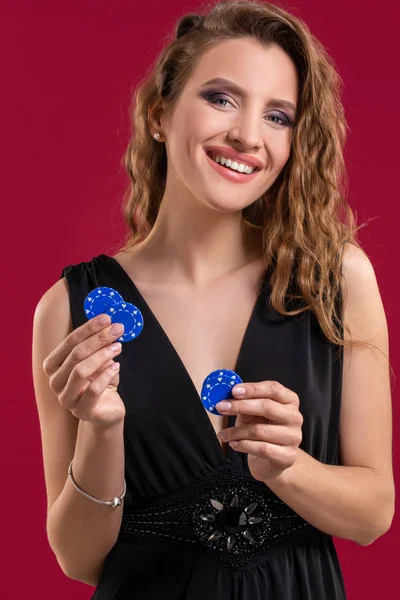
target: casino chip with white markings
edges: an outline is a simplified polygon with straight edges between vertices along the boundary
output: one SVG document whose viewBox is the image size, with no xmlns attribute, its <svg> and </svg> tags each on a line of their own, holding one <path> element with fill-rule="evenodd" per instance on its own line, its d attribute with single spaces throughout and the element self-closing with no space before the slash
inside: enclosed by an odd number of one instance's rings
<svg viewBox="0 0 400 600">
<path fill-rule="evenodd" d="M 220 369 L 212 372 L 204 380 L 201 391 L 201 399 L 204 407 L 213 414 L 222 416 L 215 407 L 216 404 L 221 401 L 227 399 L 232 398 L 232 388 L 243 381 L 238 374 L 231 370 L 227 369 Z"/>
<path fill-rule="evenodd" d="M 90 319 L 103 313 L 111 306 L 123 300 L 122 296 L 115 290 L 109 287 L 97 287 L 90 292 L 86 297 L 84 303 L 84 308 L 85 314 L 89 320 Z"/>
<path fill-rule="evenodd" d="M 86 297 L 84 303 L 84 311 L 87 318 L 90 319 L 103 313 L 108 314 L 111 319 L 111 323 L 120 323 L 124 325 L 124 332 L 122 336 L 117 339 L 121 342 L 127 342 L 136 339 L 142 331 L 144 326 L 144 320 L 141 311 L 133 304 L 125 301 L 119 292 L 112 288 L 103 286 L 104 287 L 98 287 L 91 291 Z"/>
</svg>

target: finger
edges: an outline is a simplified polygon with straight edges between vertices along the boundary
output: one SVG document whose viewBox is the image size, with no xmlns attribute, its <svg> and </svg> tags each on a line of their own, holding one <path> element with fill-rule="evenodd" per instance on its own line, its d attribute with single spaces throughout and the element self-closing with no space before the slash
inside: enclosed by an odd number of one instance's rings
<svg viewBox="0 0 400 600">
<path fill-rule="evenodd" d="M 217 437 L 224 442 L 247 440 L 266 442 L 285 446 L 298 445 L 301 443 L 301 432 L 294 428 L 282 425 L 257 423 L 251 426 L 246 425 L 236 426 L 225 429 L 219 433 Z"/>
<path fill-rule="evenodd" d="M 289 405 L 283 405 L 270 398 L 264 398 L 260 399 L 253 399 L 245 400 L 229 399 L 232 408 L 228 410 L 224 410 L 220 403 L 216 404 L 216 410 L 222 414 L 250 415 L 263 417 L 269 420 L 283 424 L 292 422 L 294 417 L 299 412 L 296 408 Z"/>
<path fill-rule="evenodd" d="M 87 339 L 81 342 L 73 348 L 63 363 L 53 374 L 50 378 L 50 387 L 57 395 L 61 394 L 66 385 L 72 371 L 75 366 L 93 356 L 93 364 L 91 363 L 87 373 L 92 374 L 98 369 L 102 367 L 103 363 L 113 355 L 113 351 L 109 349 L 113 347 L 111 343 L 116 341 L 121 334 L 115 334 L 111 332 L 112 325 L 101 330 Z M 106 351 L 100 355 L 96 353 L 102 348 Z"/>
<path fill-rule="evenodd" d="M 101 366 L 92 376 L 89 376 L 87 381 L 85 385 L 84 384 L 84 389 L 86 389 L 95 378 L 106 368 L 112 365 L 114 361 L 115 360 L 111 359 L 110 360 L 103 364 Z"/>
<path fill-rule="evenodd" d="M 111 359 L 101 366 L 101 368 L 96 371 L 92 376 L 88 377 L 88 379 L 84 385 L 82 389 L 82 394 L 94 379 L 106 368 L 112 365 L 114 361 L 115 360 Z M 62 403 L 64 406 L 64 400 Z"/>
<path fill-rule="evenodd" d="M 110 359 L 112 360 L 107 361 L 97 372 L 92 375 L 94 376 L 89 377 L 88 380 L 84 386 L 82 392 L 81 397 L 83 393 L 94 379 L 105 369 L 110 366 L 114 363 L 114 360 Z M 119 370 L 117 370 L 113 380 L 111 381 L 109 385 L 117 388 L 119 384 Z"/>
<path fill-rule="evenodd" d="M 106 364 L 111 358 L 121 354 L 122 344 L 117 342 L 99 350 L 84 360 L 80 362 L 73 367 L 65 384 L 58 395 L 60 403 L 65 407 L 69 409 L 75 406 L 82 394 L 87 388 L 87 382 L 94 382 L 97 378 L 96 373 L 99 372 L 103 373 Z"/>
<path fill-rule="evenodd" d="M 278 469 L 284 469 L 291 465 L 295 462 L 297 456 L 297 452 L 295 448 L 268 443 L 250 440 L 241 440 L 234 446 L 232 446 L 235 451 L 243 452 L 249 454 L 273 461 L 273 466 Z M 233 445 L 231 441 L 230 446 Z"/>
<path fill-rule="evenodd" d="M 91 319 L 86 323 L 72 331 L 49 355 L 45 360 L 43 364 L 43 368 L 47 376 L 51 376 L 64 362 L 74 348 L 79 344 L 110 325 L 111 321 L 109 315 L 101 314 L 96 317 Z M 101 325 L 101 321 L 104 316 L 105 323 Z"/>
<path fill-rule="evenodd" d="M 235 398 L 271 398 L 283 404 L 289 404 L 298 401 L 298 397 L 296 393 L 276 381 L 268 381 L 240 383 L 232 388 L 232 393 Z M 238 393 L 241 388 L 245 389 L 244 393 Z"/>
<path fill-rule="evenodd" d="M 113 359 L 110 359 L 100 367 L 92 376 L 88 378 L 89 382 L 90 383 L 106 368 L 112 365 L 114 361 Z"/>
<path fill-rule="evenodd" d="M 71 410 L 76 418 L 87 420 L 94 420 L 96 417 L 96 408 L 99 413 L 98 402 L 100 397 L 111 384 L 112 381 L 119 372 L 120 364 L 115 360 L 112 365 L 107 367 L 99 374 L 97 378 L 92 381 L 78 400 L 75 406 Z"/>
</svg>

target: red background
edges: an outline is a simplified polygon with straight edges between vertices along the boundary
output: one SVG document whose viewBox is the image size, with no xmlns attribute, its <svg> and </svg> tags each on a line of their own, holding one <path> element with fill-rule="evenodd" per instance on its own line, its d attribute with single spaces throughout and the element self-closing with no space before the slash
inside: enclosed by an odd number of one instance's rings
<svg viewBox="0 0 400 600">
<path fill-rule="evenodd" d="M 180 14 L 199 8 L 195 1 L 113 0 L 55 2 L 51 0 L 16 0 L 0 3 L 1 94 L 0 99 L 2 190 L 1 198 L 2 300 L 4 321 L 1 369 L 2 406 L 1 467 L 2 526 L 0 598 L 6 600 L 33 597 L 65 599 L 90 599 L 94 589 L 64 576 L 48 544 L 45 531 L 46 501 L 39 426 L 31 372 L 31 343 L 33 311 L 42 294 L 59 278 L 63 266 L 89 259 L 100 253 L 114 254 L 125 230 L 120 213 L 121 196 L 127 181 L 121 159 L 127 143 L 129 127 L 128 111 L 130 91 L 144 74 Z M 374 265 L 388 321 L 392 367 L 397 374 L 399 361 L 397 304 L 398 300 L 398 236 L 399 206 L 398 181 L 399 97 L 398 70 L 399 10 L 394 1 L 364 2 L 340 0 L 331 3 L 302 0 L 293 5 L 281 4 L 305 20 L 334 58 L 345 85 L 343 100 L 350 129 L 345 155 L 350 176 L 349 201 L 361 221 L 372 218 L 369 226 L 361 231 L 361 241 Z M 397 597 L 397 548 L 399 525 L 396 516 L 390 531 L 367 548 L 348 541 L 335 539 L 344 575 L 349 600 Z M 394 449 L 395 471 L 399 447 L 395 383 L 392 376 L 394 415 Z"/>
</svg>

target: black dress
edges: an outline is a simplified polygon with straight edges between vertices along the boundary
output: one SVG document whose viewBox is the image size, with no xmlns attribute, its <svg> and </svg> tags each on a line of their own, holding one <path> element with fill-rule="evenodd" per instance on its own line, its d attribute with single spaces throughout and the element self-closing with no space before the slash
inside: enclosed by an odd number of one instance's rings
<svg viewBox="0 0 400 600">
<path fill-rule="evenodd" d="M 61 272 L 68 282 L 73 328 L 88 322 L 82 306 L 86 295 L 99 285 L 117 289 L 125 300 L 137 306 L 143 314 L 144 330 L 136 340 L 123 344 L 122 352 L 117 358 L 121 364 L 119 392 L 126 407 L 124 431 L 126 494 L 123 506 L 123 519 L 117 542 L 107 556 L 103 572 L 91 600 L 321 600 L 341 600 L 346 597 L 341 569 L 332 537 L 309 524 L 284 503 L 264 484 L 251 477 L 246 455 L 229 447 L 226 458 L 189 374 L 166 334 L 128 274 L 114 258 L 101 254 L 90 261 L 68 266 Z M 298 394 L 304 422 L 301 448 L 323 464 L 340 464 L 338 440 L 342 381 L 342 355 L 339 347 L 327 341 L 313 313 L 308 311 L 296 317 L 283 317 L 266 304 L 270 290 L 269 279 L 266 275 L 243 339 L 235 371 L 246 381 L 276 380 Z M 236 416 L 229 416 L 229 426 L 233 426 Z"/>
</svg>

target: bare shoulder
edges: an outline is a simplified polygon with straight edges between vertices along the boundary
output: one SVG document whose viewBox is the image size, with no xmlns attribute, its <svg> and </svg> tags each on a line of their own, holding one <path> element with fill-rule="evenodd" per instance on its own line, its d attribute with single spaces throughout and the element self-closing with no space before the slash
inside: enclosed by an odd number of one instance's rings
<svg viewBox="0 0 400 600">
<path fill-rule="evenodd" d="M 139 282 L 143 278 L 143 274 L 146 274 L 154 270 L 154 260 L 153 262 L 146 258 L 145 252 L 143 252 L 143 244 L 136 244 L 136 245 L 118 252 L 111 257 L 116 261 L 135 282 Z"/>
<path fill-rule="evenodd" d="M 60 316 L 68 316 L 69 310 L 69 293 L 67 281 L 65 277 L 63 277 L 46 290 L 38 301 L 35 311 L 35 319 L 40 318 L 41 315 L 49 310 L 53 311 L 57 311 Z"/>
<path fill-rule="evenodd" d="M 67 281 L 64 276 L 43 293 L 36 306 L 33 319 L 33 344 L 34 356 L 45 354 L 63 340 L 72 330 L 72 321 L 70 309 L 69 291 Z"/>
<path fill-rule="evenodd" d="M 353 244 L 347 243 L 344 249 L 342 265 L 344 299 L 343 304 L 343 312 L 344 322 L 351 331 L 353 340 L 363 339 L 378 345 L 387 353 L 387 330 L 386 318 L 374 266 L 365 252 Z"/>
<path fill-rule="evenodd" d="M 343 253 L 343 259 L 342 263 L 343 273 L 347 280 L 350 279 L 350 283 L 353 278 L 359 276 L 370 276 L 374 274 L 374 270 L 371 261 L 363 249 L 351 243 L 346 242 Z"/>
</svg>

